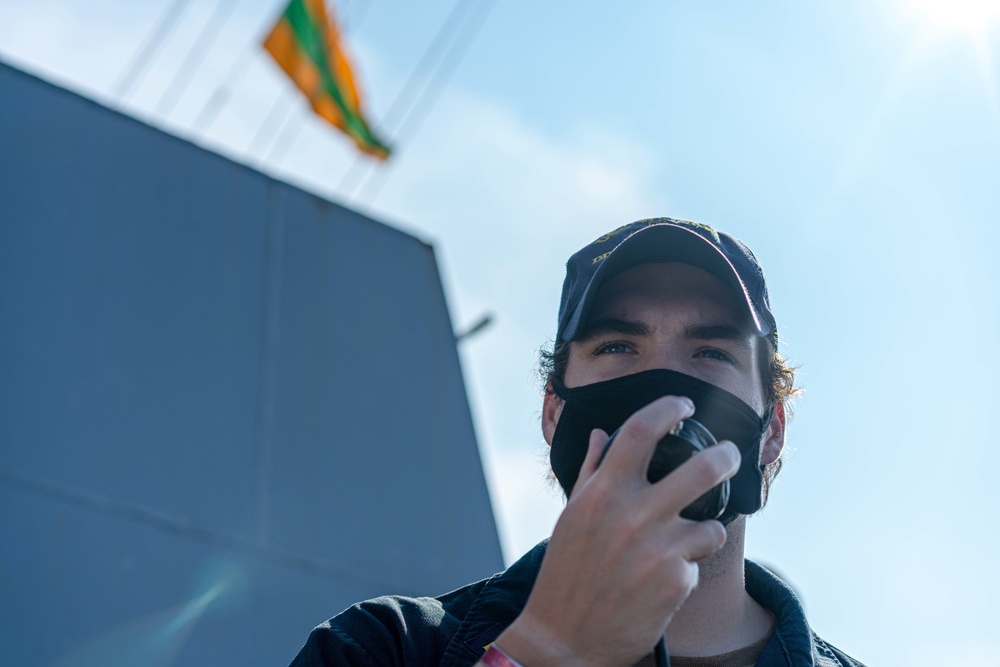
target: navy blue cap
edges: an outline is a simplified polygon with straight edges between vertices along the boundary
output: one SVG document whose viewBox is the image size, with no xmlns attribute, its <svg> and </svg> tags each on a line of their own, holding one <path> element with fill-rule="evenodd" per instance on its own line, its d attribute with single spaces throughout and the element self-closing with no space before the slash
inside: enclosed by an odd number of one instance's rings
<svg viewBox="0 0 1000 667">
<path fill-rule="evenodd" d="M 621 227 L 602 236 L 573 255 L 568 262 L 559 311 L 557 342 L 574 340 L 587 320 L 589 310 L 598 289 L 603 282 L 627 269 L 646 263 L 680 262 L 696 266 L 716 276 L 743 296 L 749 318 L 760 336 L 769 338 L 776 347 L 777 333 L 775 321 L 771 312 L 764 274 L 752 252 L 738 240 L 707 225 L 664 217 L 640 220 Z"/>
</svg>

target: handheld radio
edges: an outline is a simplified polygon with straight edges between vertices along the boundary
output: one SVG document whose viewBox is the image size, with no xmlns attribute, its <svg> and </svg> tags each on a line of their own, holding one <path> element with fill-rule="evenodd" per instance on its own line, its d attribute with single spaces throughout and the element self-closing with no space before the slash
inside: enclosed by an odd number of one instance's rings
<svg viewBox="0 0 1000 667">
<path fill-rule="evenodd" d="M 647 478 L 650 483 L 658 482 L 697 453 L 717 444 L 717 440 L 705 426 L 693 419 L 685 419 L 677 424 L 675 428 L 658 442 L 647 472 Z M 686 519 L 698 521 L 718 518 L 724 513 L 730 497 L 730 483 L 727 479 L 701 496 L 682 510 L 680 516 Z M 669 667 L 670 662 L 664 637 L 661 637 L 653 651 L 657 667 Z M 602 453 L 602 462 L 621 429 L 620 428 L 611 435 Z"/>
</svg>

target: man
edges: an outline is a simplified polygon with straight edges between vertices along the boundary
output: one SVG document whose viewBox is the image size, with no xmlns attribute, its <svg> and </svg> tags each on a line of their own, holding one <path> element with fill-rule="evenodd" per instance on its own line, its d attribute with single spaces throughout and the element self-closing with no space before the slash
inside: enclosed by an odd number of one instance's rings
<svg viewBox="0 0 1000 667">
<path fill-rule="evenodd" d="M 554 349 L 543 357 L 547 377 L 541 428 L 551 451 L 552 468 L 569 499 L 551 537 L 503 573 L 437 598 L 385 597 L 355 605 L 316 629 L 293 665 L 347 664 L 468 665 L 475 663 L 496 667 L 555 665 L 654 665 L 654 647 L 663 638 L 673 666 L 815 665 L 825 667 L 861 665 L 814 635 L 793 592 L 778 577 L 743 557 L 746 516 L 760 509 L 780 464 L 786 425 L 786 401 L 794 393 L 793 374 L 777 353 L 777 335 L 763 274 L 752 253 L 735 239 L 698 223 L 662 218 L 635 222 L 608 233 L 569 258 Z M 701 422 L 720 442 L 705 448 L 661 479 L 650 478 L 650 463 L 660 441 L 683 432 L 685 419 Z M 723 513 L 692 521 L 691 505 L 728 481 L 729 497 Z"/>
</svg>

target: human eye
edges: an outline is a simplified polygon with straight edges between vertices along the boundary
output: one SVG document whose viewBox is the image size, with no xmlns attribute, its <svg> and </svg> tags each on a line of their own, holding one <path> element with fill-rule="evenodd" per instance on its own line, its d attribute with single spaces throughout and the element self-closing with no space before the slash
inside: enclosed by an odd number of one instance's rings
<svg viewBox="0 0 1000 667">
<path fill-rule="evenodd" d="M 702 348 L 697 351 L 696 356 L 703 358 L 711 359 L 728 363 L 734 363 L 733 359 L 729 354 L 722 350 L 717 348 L 708 347 L 706 348 Z"/>
<path fill-rule="evenodd" d="M 625 342 L 621 341 L 610 341 L 598 345 L 594 352 L 595 356 L 609 354 L 625 354 L 630 352 L 633 350 L 632 346 Z"/>
</svg>

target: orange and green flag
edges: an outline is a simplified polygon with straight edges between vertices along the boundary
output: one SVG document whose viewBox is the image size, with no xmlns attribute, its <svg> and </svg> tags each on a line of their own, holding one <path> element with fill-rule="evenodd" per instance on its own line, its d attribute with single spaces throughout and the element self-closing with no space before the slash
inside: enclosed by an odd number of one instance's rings
<svg viewBox="0 0 1000 667">
<path fill-rule="evenodd" d="M 316 113 L 351 137 L 360 150 L 384 160 L 391 150 L 373 134 L 363 115 L 361 99 L 342 42 L 338 26 L 328 17 L 323 0 L 291 0 L 275 26 L 264 42 L 264 47 L 307 98 Z"/>
</svg>

